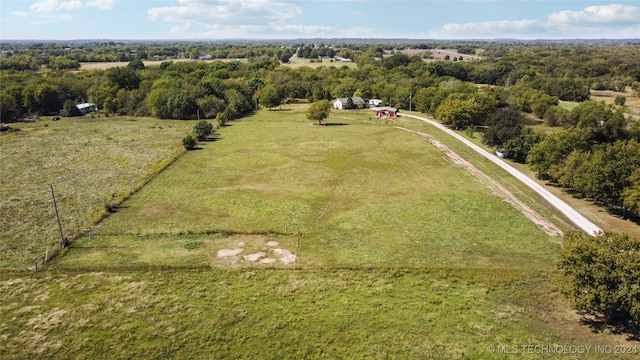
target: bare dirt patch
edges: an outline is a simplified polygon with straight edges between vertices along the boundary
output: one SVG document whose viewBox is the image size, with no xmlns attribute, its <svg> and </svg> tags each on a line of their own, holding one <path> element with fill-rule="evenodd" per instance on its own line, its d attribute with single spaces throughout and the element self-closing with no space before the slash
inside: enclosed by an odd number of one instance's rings
<svg viewBox="0 0 640 360">
<path fill-rule="evenodd" d="M 550 222 L 517 198 L 512 193 L 499 183 L 489 176 L 484 173 L 472 164 L 458 155 L 446 146 L 430 135 L 425 133 L 415 131 L 399 127 L 396 128 L 414 133 L 427 138 L 431 144 L 441 151 L 456 165 L 464 168 L 477 178 L 485 183 L 498 195 L 504 198 L 510 204 L 538 226 L 550 236 L 562 236 L 563 232 L 556 226 Z"/>
<path fill-rule="evenodd" d="M 284 248 L 278 248 L 280 242 L 271 240 L 269 241 L 262 237 L 257 237 L 246 241 L 234 241 L 232 246 L 228 242 L 223 249 L 217 249 L 217 259 L 228 259 L 231 266 L 241 266 L 248 263 L 268 264 L 272 264 L 280 262 L 286 265 L 296 263 L 296 255 L 289 250 Z M 235 248 L 231 249 L 235 244 Z"/>
<path fill-rule="evenodd" d="M 275 248 L 273 252 L 281 256 L 280 259 L 283 263 L 288 264 L 294 263 L 296 259 L 296 255 L 294 254 L 290 251 L 286 249 Z"/>
<path fill-rule="evenodd" d="M 235 249 L 222 249 L 218 250 L 217 254 L 217 258 L 221 258 L 228 257 L 236 256 L 243 252 L 245 250 L 242 248 L 237 248 Z"/>
<path fill-rule="evenodd" d="M 255 262 L 259 260 L 265 256 L 267 254 L 264 252 L 257 252 L 259 253 L 250 254 L 243 257 L 244 260 L 252 262 Z"/>
</svg>

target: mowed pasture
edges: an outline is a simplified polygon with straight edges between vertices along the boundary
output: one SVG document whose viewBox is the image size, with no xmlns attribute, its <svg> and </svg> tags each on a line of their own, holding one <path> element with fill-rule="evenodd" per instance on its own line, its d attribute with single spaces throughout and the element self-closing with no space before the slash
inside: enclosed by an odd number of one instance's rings
<svg viewBox="0 0 640 360">
<path fill-rule="evenodd" d="M 104 70 L 115 67 L 126 67 L 129 63 L 127 60 L 122 62 L 81 62 L 80 65 L 81 65 L 80 70 L 90 71 L 93 70 Z M 143 62 L 145 66 L 158 66 L 164 62 L 175 62 L 196 61 L 188 58 L 179 58 L 177 59 L 155 60 L 144 60 Z"/>
<path fill-rule="evenodd" d="M 627 88 L 626 92 L 605 91 L 591 90 L 591 99 L 595 101 L 603 101 L 608 104 L 614 104 L 614 101 L 617 96 L 622 96 L 626 97 L 625 106 L 627 109 L 629 114 L 633 116 L 633 118 L 637 120 L 640 119 L 640 97 L 636 96 L 635 92 L 631 88 Z"/>
<path fill-rule="evenodd" d="M 11 124 L 20 131 L 0 134 L 0 176 L 2 182 L 0 196 L 0 268 L 22 268 L 33 265 L 33 260 L 56 247 L 60 240 L 54 209 L 48 185 L 53 185 L 63 228 L 64 235 L 71 238 L 90 227 L 105 215 L 105 205 L 125 199 L 130 193 L 143 186 L 145 182 L 184 152 L 180 139 L 190 131 L 193 123 L 186 122 L 124 117 L 87 117 L 65 118 L 59 121 L 43 120 L 37 122 Z"/>
<path fill-rule="evenodd" d="M 194 151 L 184 153 L 91 230 L 93 234 L 76 240 L 67 252 L 38 272 L 0 271 L 0 357 L 4 359 L 37 358 L 364 358 L 486 359 L 504 356 L 497 348 L 522 351 L 525 345 L 592 346 L 590 353 L 566 358 L 611 358 L 611 354 L 595 353 L 594 346 L 635 345 L 626 341 L 626 335 L 592 331 L 568 306 L 556 289 L 554 264 L 559 238 L 549 237 L 466 169 L 456 166 L 425 138 L 393 127 L 400 125 L 432 134 L 500 181 L 539 212 L 553 217 L 528 191 L 516 192 L 518 185 L 500 177 L 498 172 L 428 126 L 408 119 L 379 121 L 368 112 L 334 112 L 323 127 L 305 120 L 305 106 L 292 105 L 277 111 L 263 111 L 224 127 Z M 109 141 L 97 142 L 116 127 L 118 137 L 130 133 L 147 146 L 155 146 L 154 159 L 172 159 L 176 145 L 194 123 L 136 119 L 100 119 L 106 124 L 64 121 L 59 123 L 59 133 L 91 135 L 95 154 L 103 154 L 106 167 L 113 165 L 105 154 L 127 146 L 109 147 Z M 38 157 L 73 164 L 66 170 L 81 179 L 85 169 L 68 160 L 83 149 L 67 150 L 56 142 L 47 144 L 49 155 Z M 97 177 L 129 190 L 143 177 L 139 175 L 120 178 Z M 298 255 L 297 262 L 283 262 L 286 251 Z M 112 189 L 94 188 L 107 196 L 95 204 L 110 198 Z M 526 358 L 548 358 L 548 354 L 528 353 Z M 34 131 L 47 131 L 49 127 L 36 123 Z"/>
<path fill-rule="evenodd" d="M 63 268 L 96 268 L 117 264 L 132 266 L 211 266 L 215 267 L 276 266 L 294 267 L 295 263 L 283 261 L 272 251 L 297 254 L 297 265 L 302 268 L 331 267 L 425 267 L 548 269 L 552 267 L 559 239 L 547 235 L 485 184 L 461 167 L 453 166 L 449 159 L 423 137 L 402 131 L 372 117 L 370 112 L 350 113 L 336 112 L 327 121 L 327 126 L 319 126 L 306 120 L 302 105 L 278 111 L 263 111 L 221 129 L 211 141 L 201 144 L 198 150 L 186 154 L 123 204 L 120 209 L 93 229 L 94 236 L 81 239 L 73 250 L 53 266 Z M 236 249 L 242 252 L 229 256 L 220 256 L 220 251 Z M 264 252 L 253 261 L 243 257 Z M 262 257 L 274 259 L 262 264 L 258 262 Z"/>
<path fill-rule="evenodd" d="M 638 120 L 640 119 L 640 98 L 629 86 L 625 92 L 619 92 L 607 90 L 590 90 L 590 100 L 601 102 L 611 105 L 614 105 L 614 101 L 617 96 L 624 96 L 626 99 L 625 103 L 626 111 L 633 119 Z M 576 102 L 561 101 L 560 105 L 566 109 L 571 110 L 580 104 Z"/>
</svg>

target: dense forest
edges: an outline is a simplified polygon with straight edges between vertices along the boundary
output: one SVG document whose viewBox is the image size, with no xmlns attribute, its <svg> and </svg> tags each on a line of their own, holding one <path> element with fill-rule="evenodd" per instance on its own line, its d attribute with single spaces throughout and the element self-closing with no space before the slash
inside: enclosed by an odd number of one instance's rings
<svg viewBox="0 0 640 360">
<path fill-rule="evenodd" d="M 625 104 L 628 92 L 640 93 L 640 45 L 636 43 L 594 43 L 530 42 L 520 43 L 496 42 L 432 43 L 339 41 L 321 42 L 203 43 L 124 43 L 120 42 L 68 43 L 0 43 L 0 115 L 3 123 L 36 116 L 77 115 L 76 103 L 89 102 L 97 105 L 100 117 L 115 115 L 151 116 L 163 119 L 215 119 L 219 122 L 235 119 L 253 111 L 259 106 L 270 108 L 277 106 L 285 99 L 312 102 L 350 96 L 381 99 L 384 105 L 419 111 L 432 116 L 455 129 L 481 133 L 486 144 L 503 149 L 505 156 L 519 162 L 526 162 L 540 176 L 628 217 L 640 216 L 640 120 Z M 473 61 L 455 57 L 448 60 L 435 60 L 423 55 L 409 55 L 408 50 L 445 49 L 475 56 Z M 123 61 L 129 65 L 93 71 L 77 71 L 83 62 L 110 62 Z M 609 90 L 619 92 L 613 105 L 590 100 L 591 90 Z M 286 66 L 293 57 L 319 62 L 321 66 Z M 159 60 L 159 65 L 145 66 L 146 60 Z M 356 66 L 346 66 L 343 59 L 347 59 Z"/>
</svg>

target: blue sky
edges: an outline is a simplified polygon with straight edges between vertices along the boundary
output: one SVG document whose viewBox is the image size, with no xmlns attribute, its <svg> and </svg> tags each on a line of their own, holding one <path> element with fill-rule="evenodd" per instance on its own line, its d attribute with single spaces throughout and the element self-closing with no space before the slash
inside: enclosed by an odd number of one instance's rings
<svg viewBox="0 0 640 360">
<path fill-rule="evenodd" d="M 519 39 L 628 38 L 640 39 L 640 1 L 610 1 L 462 0 L 444 1 L 422 0 L 300 0 L 161 0 L 1 0 L 0 5 L 0 40 L 59 40 L 92 39 L 136 40 L 149 39 L 238 39 L 355 38 L 469 39 L 515 38 Z"/>
</svg>

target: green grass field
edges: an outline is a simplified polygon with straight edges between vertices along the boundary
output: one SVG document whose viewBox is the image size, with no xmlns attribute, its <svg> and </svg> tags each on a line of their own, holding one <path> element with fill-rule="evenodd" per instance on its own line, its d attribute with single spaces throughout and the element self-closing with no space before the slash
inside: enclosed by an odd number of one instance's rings
<svg viewBox="0 0 640 360">
<path fill-rule="evenodd" d="M 525 345 L 593 346 L 589 354 L 564 354 L 562 358 L 612 359 L 611 354 L 595 353 L 595 345 L 635 345 L 623 335 L 583 325 L 557 290 L 555 261 L 560 239 L 547 235 L 479 179 L 455 165 L 423 137 L 392 127 L 397 125 L 429 133 L 500 182 L 528 205 L 566 230 L 570 227 L 534 195 L 497 169 L 433 128 L 406 118 L 380 122 L 368 112 L 333 112 L 325 127 L 312 124 L 304 118 L 305 105 L 291 105 L 276 111 L 262 111 L 220 129 L 212 140 L 198 145 L 199 149 L 184 154 L 179 141 L 194 123 L 136 119 L 64 120 L 58 123 L 24 124 L 23 132 L 0 137 L 1 144 L 24 150 L 8 153 L 16 165 L 1 178 L 17 179 L 8 189 L 18 189 L 20 182 L 44 187 L 52 170 L 41 165 L 51 162 L 65 165 L 65 187 L 59 191 L 64 215 L 75 205 L 83 208 L 62 223 L 90 224 L 93 234 L 74 241 L 68 251 L 38 272 L 8 266 L 32 255 L 31 250 L 13 249 L 0 276 L 0 359 L 42 358 L 245 358 L 278 359 L 327 358 L 380 359 L 438 359 L 549 358 L 549 354 L 522 353 Z M 92 217 L 102 217 L 103 204 L 115 194 L 132 194 L 115 213 L 93 226 Z M 515 349 L 520 353 L 508 355 L 498 349 Z M 94 198 L 81 195 L 92 190 Z"/>
<path fill-rule="evenodd" d="M 47 246 L 53 248 L 60 240 L 48 184 L 53 185 L 65 235 L 71 237 L 79 231 L 83 231 L 101 218 L 105 211 L 105 204 L 125 198 L 133 191 L 143 186 L 147 180 L 184 152 L 180 139 L 191 130 L 193 123 L 152 119 L 110 117 L 83 118 L 64 118 L 60 121 L 43 120 L 38 122 L 11 124 L 22 131 L 0 135 L 0 162 L 0 178 L 2 182 L 0 189 L 0 226 L 3 230 L 0 234 L 0 268 L 13 268 L 31 265 L 34 258 L 45 254 Z"/>
<path fill-rule="evenodd" d="M 339 68 L 345 66 L 352 69 L 357 68 L 357 64 L 354 62 L 343 62 L 335 60 L 329 59 L 323 59 L 323 61 L 317 61 L 311 62 L 310 59 L 299 58 L 291 58 L 288 63 L 282 65 L 287 67 L 296 68 L 304 67 L 317 68 L 322 66 L 329 67 L 333 66 Z"/>
<path fill-rule="evenodd" d="M 113 262 L 131 265 L 181 265 L 193 257 L 192 263 L 214 266 L 256 266 L 252 261 L 243 261 L 242 256 L 258 252 L 269 252 L 267 242 L 274 241 L 287 251 L 296 252 L 297 232 L 301 233 L 298 249 L 298 265 L 305 268 L 342 266 L 363 267 L 486 267 L 532 269 L 549 269 L 555 257 L 558 240 L 548 236 L 485 185 L 462 168 L 451 166 L 438 150 L 422 137 L 395 129 L 376 120 L 369 122 L 369 113 L 354 114 L 351 119 L 340 118 L 340 112 L 328 120 L 329 126 L 313 126 L 295 109 L 260 113 L 220 130 L 215 141 L 201 145 L 200 150 L 188 153 L 126 202 L 125 206 L 94 229 L 96 236 L 78 241 L 81 251 L 74 251 L 56 263 L 55 267 L 99 268 Z M 245 248 L 241 255 L 220 260 L 217 256 L 219 250 Z M 192 241 L 200 243 L 185 256 L 185 243 Z"/>
<path fill-rule="evenodd" d="M 39 358 L 78 358 L 111 359 L 147 358 L 207 359 L 216 358 L 289 359 L 315 358 L 398 359 L 474 359 L 513 358 L 506 355 L 489 353 L 488 347 L 556 344 L 575 345 L 616 344 L 620 337 L 595 334 L 575 325 L 578 319 L 569 315 L 545 272 L 475 270 L 471 271 L 365 270 L 272 270 L 244 269 L 236 270 L 60 273 L 14 274 L 9 280 L 5 274 L 0 275 L 0 290 L 4 296 L 0 308 L 0 356 L 4 359 Z M 593 354 L 589 356 L 561 356 L 568 358 L 612 358 Z M 550 358 L 548 355 L 529 354 L 526 359 Z"/>
</svg>

